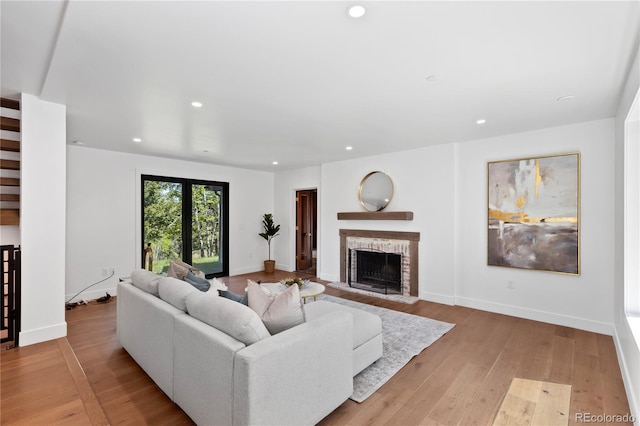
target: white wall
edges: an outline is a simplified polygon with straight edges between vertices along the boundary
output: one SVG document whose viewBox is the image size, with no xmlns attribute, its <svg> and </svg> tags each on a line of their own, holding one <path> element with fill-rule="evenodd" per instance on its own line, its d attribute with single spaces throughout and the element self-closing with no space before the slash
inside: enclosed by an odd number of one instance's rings
<svg viewBox="0 0 640 426">
<path fill-rule="evenodd" d="M 296 235 L 295 231 L 296 219 L 296 208 L 295 199 L 296 191 L 300 190 L 317 189 L 320 185 L 320 166 L 277 172 L 274 178 L 274 196 L 275 206 L 273 211 L 275 223 L 281 225 L 281 230 L 279 236 L 272 240 L 272 258 L 276 260 L 276 268 L 281 270 L 292 271 L 296 269 L 295 255 L 296 247 Z M 322 201 L 318 196 L 318 206 Z M 318 265 L 323 260 L 319 256 Z M 265 246 L 265 260 L 266 258 L 266 244 Z M 320 231 L 321 222 L 318 226 Z M 318 244 L 322 244 L 319 239 Z"/>
<path fill-rule="evenodd" d="M 65 336 L 66 329 L 64 299 L 65 283 L 65 258 L 66 136 L 66 106 L 42 101 L 31 95 L 23 95 L 21 101 L 22 116 L 21 125 L 21 218 L 22 278 L 22 292 L 20 345 L 24 346 Z"/>
<path fill-rule="evenodd" d="M 264 241 L 260 236 L 262 214 L 273 209 L 273 173 L 264 172 L 101 150 L 83 147 L 69 146 L 67 150 L 68 167 L 67 182 L 67 280 L 66 291 L 67 299 L 89 285 L 103 279 L 102 270 L 106 268 L 115 268 L 115 276 L 83 293 L 76 299 L 93 299 L 104 295 L 106 290 L 114 296 L 118 277 L 127 277 L 134 268 L 139 268 L 141 260 L 141 210 L 140 175 L 145 174 L 229 182 L 230 275 L 262 270 L 265 256 Z"/>
<path fill-rule="evenodd" d="M 624 237 L 625 233 L 624 224 L 624 199 L 625 195 L 624 186 L 625 175 L 624 170 L 624 127 L 628 112 L 640 86 L 640 49 L 639 49 L 631 66 L 628 79 L 624 89 L 616 118 L 615 155 L 615 277 L 613 289 L 614 303 L 614 311 L 615 341 L 624 381 L 631 410 L 636 419 L 640 418 L 640 348 L 629 326 L 625 313 Z"/>
<path fill-rule="evenodd" d="M 457 202 L 456 304 L 608 334 L 613 334 L 614 224 L 614 154 L 613 150 L 614 120 L 608 119 L 486 139 L 458 145 Z M 564 153 L 581 151 L 580 277 L 544 272 L 487 266 L 487 161 Z M 507 280 L 513 281 L 515 289 L 507 289 Z"/>
<path fill-rule="evenodd" d="M 613 334 L 614 224 L 614 119 L 608 119 L 510 135 L 465 143 L 433 146 L 414 150 L 321 165 L 319 192 L 319 255 L 322 261 L 319 265 L 319 277 L 326 280 L 339 280 L 339 228 L 420 232 L 419 297 L 426 300 L 466 306 L 608 334 Z M 487 203 L 486 172 L 487 162 L 505 159 L 573 152 L 581 151 L 581 276 L 487 266 Z M 363 211 L 357 199 L 357 189 L 362 177 L 373 169 L 388 172 L 394 181 L 395 194 L 387 210 L 414 212 L 414 221 L 337 221 L 337 213 L 343 211 Z M 296 179 L 307 174 L 303 170 L 276 174 L 276 209 L 286 228 L 293 229 L 295 218 L 292 202 L 293 187 L 304 187 Z M 288 246 L 277 246 L 291 260 L 295 244 L 292 236 L 287 233 Z M 513 281 L 515 289 L 507 289 L 507 281 Z"/>
<path fill-rule="evenodd" d="M 322 260 L 318 276 L 327 280 L 339 280 L 340 265 L 339 252 L 340 248 L 339 229 L 367 229 L 412 232 L 420 232 L 419 253 L 419 295 L 422 299 L 451 304 L 454 300 L 454 242 L 455 220 L 454 214 L 455 164 L 455 145 L 440 145 L 425 148 L 326 164 L 322 165 L 320 194 L 321 204 L 319 210 L 320 231 L 319 254 Z M 387 211 L 412 211 L 415 218 L 411 221 L 346 221 L 337 219 L 337 212 L 365 211 L 359 204 L 357 191 L 361 180 L 366 174 L 377 169 L 389 174 L 394 183 L 394 194 Z"/>
</svg>

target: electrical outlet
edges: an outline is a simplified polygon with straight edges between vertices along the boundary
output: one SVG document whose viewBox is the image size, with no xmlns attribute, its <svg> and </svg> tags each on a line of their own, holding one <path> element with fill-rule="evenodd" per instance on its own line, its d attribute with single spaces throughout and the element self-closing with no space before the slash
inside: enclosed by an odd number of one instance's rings
<svg viewBox="0 0 640 426">
<path fill-rule="evenodd" d="M 514 281 L 510 280 L 508 280 L 507 283 L 507 289 L 511 289 L 511 290 L 515 289 L 514 285 Z"/>
<path fill-rule="evenodd" d="M 103 277 L 108 277 L 114 274 L 114 268 L 112 267 L 105 267 L 107 268 L 102 268 L 101 273 Z"/>
</svg>

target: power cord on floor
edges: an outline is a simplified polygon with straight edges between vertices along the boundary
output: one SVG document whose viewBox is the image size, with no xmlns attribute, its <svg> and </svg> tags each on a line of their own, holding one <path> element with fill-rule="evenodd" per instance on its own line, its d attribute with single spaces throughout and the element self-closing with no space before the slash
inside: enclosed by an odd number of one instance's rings
<svg viewBox="0 0 640 426">
<path fill-rule="evenodd" d="M 92 304 L 102 304 L 110 302 L 114 299 L 113 298 L 107 291 L 106 295 L 94 300 L 87 300 L 89 301 L 82 300 L 78 302 L 67 303 L 65 304 L 65 308 L 66 310 L 70 310 L 74 309 L 79 306 L 87 305 Z"/>
<path fill-rule="evenodd" d="M 111 298 L 111 295 L 107 292 L 106 291 L 106 295 L 97 299 L 96 300 L 97 303 L 104 303 L 108 302 Z"/>
<path fill-rule="evenodd" d="M 86 302 L 82 301 L 70 303 L 71 299 L 72 300 L 86 290 L 109 279 L 115 275 L 115 271 L 112 271 L 111 275 L 84 288 L 66 301 L 65 304 L 65 309 L 70 310 L 75 308 L 80 305 L 86 304 Z M 107 292 L 105 296 L 96 299 L 96 302 L 101 303 L 105 303 L 109 301 L 111 297 Z"/>
</svg>

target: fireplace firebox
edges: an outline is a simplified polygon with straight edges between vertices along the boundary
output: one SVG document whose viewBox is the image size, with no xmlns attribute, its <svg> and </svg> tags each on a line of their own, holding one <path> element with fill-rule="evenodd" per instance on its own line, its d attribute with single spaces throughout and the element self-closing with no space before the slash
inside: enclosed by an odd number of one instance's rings
<svg viewBox="0 0 640 426">
<path fill-rule="evenodd" d="M 398 253 L 391 253 L 373 250 L 357 249 L 349 249 L 348 262 L 348 283 L 350 287 L 387 294 L 402 294 L 402 255 Z"/>
</svg>

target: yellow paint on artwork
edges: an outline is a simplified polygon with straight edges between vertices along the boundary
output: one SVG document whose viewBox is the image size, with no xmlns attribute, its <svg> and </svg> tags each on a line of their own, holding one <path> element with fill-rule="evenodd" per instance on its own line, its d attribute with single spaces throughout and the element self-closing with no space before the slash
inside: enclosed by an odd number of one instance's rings
<svg viewBox="0 0 640 426">
<path fill-rule="evenodd" d="M 489 209 L 489 218 L 509 222 L 523 222 L 527 221 L 527 214 L 523 212 L 513 212 L 515 213 L 507 212 L 503 212 L 499 210 L 495 210 Z"/>
<path fill-rule="evenodd" d="M 522 208 L 526 203 L 526 201 L 523 196 L 519 196 L 516 202 L 516 206 L 519 208 Z"/>
<path fill-rule="evenodd" d="M 539 196 L 539 185 L 542 181 L 540 174 L 539 160 L 536 160 L 536 169 L 535 188 L 535 195 L 537 199 Z"/>
<path fill-rule="evenodd" d="M 566 223 L 577 224 L 578 222 L 577 217 L 553 217 L 545 218 L 543 217 L 537 218 L 528 217 L 528 214 L 521 212 L 503 212 L 499 210 L 495 210 L 489 209 L 489 218 L 506 222 L 536 223 Z"/>
</svg>

